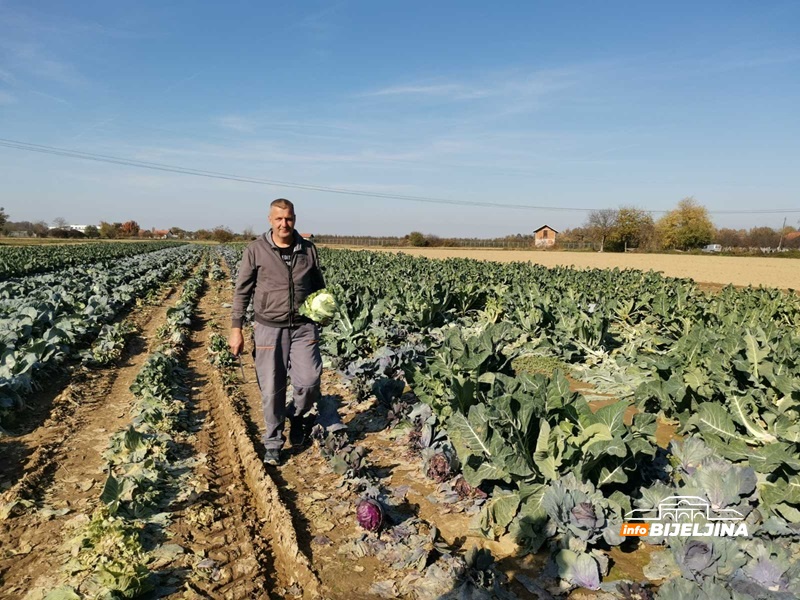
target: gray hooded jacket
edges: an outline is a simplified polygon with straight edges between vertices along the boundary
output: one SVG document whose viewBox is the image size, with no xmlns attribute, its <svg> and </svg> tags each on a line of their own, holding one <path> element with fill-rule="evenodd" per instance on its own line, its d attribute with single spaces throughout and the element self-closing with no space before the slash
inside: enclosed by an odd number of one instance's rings
<svg viewBox="0 0 800 600">
<path fill-rule="evenodd" d="M 256 322 L 273 327 L 288 327 L 310 321 L 297 312 L 308 295 L 325 287 L 316 248 L 313 243 L 301 237 L 295 229 L 293 251 L 290 264 L 286 264 L 272 238 L 272 229 L 247 246 L 243 254 L 235 287 L 232 314 L 232 327 L 241 327 L 246 309 L 252 295 Z"/>
</svg>

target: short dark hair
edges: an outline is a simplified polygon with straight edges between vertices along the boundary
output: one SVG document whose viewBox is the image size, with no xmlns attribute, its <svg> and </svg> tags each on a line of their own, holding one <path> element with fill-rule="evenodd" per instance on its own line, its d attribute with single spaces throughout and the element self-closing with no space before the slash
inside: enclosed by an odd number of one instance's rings
<svg viewBox="0 0 800 600">
<path fill-rule="evenodd" d="M 272 201 L 269 208 L 277 207 L 291 210 L 292 214 L 295 214 L 294 206 L 292 202 L 283 198 L 279 198 Z"/>
</svg>

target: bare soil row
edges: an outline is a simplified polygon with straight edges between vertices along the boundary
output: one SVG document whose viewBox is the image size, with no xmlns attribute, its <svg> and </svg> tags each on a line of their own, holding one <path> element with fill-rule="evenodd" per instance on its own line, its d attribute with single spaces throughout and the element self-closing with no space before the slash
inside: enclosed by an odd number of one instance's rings
<svg viewBox="0 0 800 600">
<path fill-rule="evenodd" d="M 189 388 L 187 430 L 180 438 L 178 453 L 194 467 L 190 478 L 194 492 L 171 490 L 166 509 L 169 515 L 165 528 L 154 527 L 147 547 L 152 553 L 151 569 L 155 597 L 200 597 L 234 599 L 278 598 L 295 591 L 306 591 L 306 597 L 314 597 L 317 583 L 307 564 L 303 570 L 288 510 L 281 512 L 275 485 L 267 475 L 253 446 L 247 440 L 242 422 L 206 359 L 210 331 L 207 316 L 216 300 L 207 292 L 201 300 L 186 360 L 186 383 Z M 165 322 L 166 312 L 178 295 L 170 291 L 158 306 L 135 316 L 143 330 L 128 342 L 121 361 L 114 367 L 76 374 L 62 390 L 50 389 L 30 400 L 34 414 L 45 415 L 28 423 L 24 434 L 0 441 L 0 455 L 4 456 L 0 477 L 4 490 L 0 504 L 10 510 L 0 521 L 0 598 L 40 599 L 64 582 L 63 567 L 70 557 L 70 540 L 100 502 L 99 497 L 107 475 L 103 454 L 113 433 L 128 426 L 134 397 L 128 389 L 157 342 L 157 330 Z M 288 530 L 274 524 L 288 521 Z"/>
</svg>

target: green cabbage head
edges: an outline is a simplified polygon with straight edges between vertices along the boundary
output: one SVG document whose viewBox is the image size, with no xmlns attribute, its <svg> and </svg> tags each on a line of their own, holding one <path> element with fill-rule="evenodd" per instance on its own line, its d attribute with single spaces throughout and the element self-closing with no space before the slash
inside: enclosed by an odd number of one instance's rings
<svg viewBox="0 0 800 600">
<path fill-rule="evenodd" d="M 300 314 L 309 318 L 318 323 L 330 321 L 338 312 L 339 308 L 335 298 L 327 289 L 322 289 L 308 296 L 299 310 Z"/>
</svg>

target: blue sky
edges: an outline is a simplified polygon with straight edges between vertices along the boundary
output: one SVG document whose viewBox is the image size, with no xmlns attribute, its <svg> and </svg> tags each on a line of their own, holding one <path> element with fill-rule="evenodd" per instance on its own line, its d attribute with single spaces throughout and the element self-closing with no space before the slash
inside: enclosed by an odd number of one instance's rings
<svg viewBox="0 0 800 600">
<path fill-rule="evenodd" d="M 383 194 L 529 206 L 592 209 L 631 205 L 655 211 L 672 209 L 682 197 L 693 196 L 712 211 L 800 208 L 798 177 L 800 167 L 800 2 L 502 2 L 281 2 L 53 2 L 0 0 L 0 138 L 237 176 Z M 325 233 L 402 235 L 413 230 L 445 235 L 485 237 L 530 231 L 545 223 L 560 229 L 582 225 L 586 212 L 424 203 L 221 180 L 94 162 L 0 147 L 0 203 L 14 220 L 52 220 L 61 216 L 74 223 L 136 220 L 143 226 L 265 228 L 269 200 L 285 196 L 297 202 L 299 230 Z M 780 226 L 784 215 L 713 214 L 718 227 Z M 798 226 L 799 212 L 788 215 L 787 223 Z"/>
</svg>

